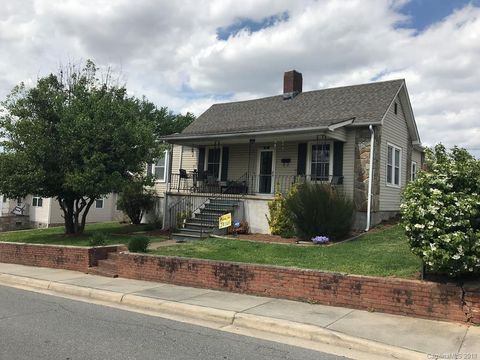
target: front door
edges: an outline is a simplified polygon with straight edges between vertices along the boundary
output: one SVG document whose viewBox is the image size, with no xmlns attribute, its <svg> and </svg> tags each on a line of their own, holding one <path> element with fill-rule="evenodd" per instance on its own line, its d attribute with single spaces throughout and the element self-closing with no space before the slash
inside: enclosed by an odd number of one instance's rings
<svg viewBox="0 0 480 360">
<path fill-rule="evenodd" d="M 273 171 L 273 150 L 269 149 L 260 150 L 259 157 L 259 167 L 258 192 L 261 193 L 269 194 L 273 192 L 273 186 L 272 188 L 273 183 L 272 179 Z"/>
</svg>

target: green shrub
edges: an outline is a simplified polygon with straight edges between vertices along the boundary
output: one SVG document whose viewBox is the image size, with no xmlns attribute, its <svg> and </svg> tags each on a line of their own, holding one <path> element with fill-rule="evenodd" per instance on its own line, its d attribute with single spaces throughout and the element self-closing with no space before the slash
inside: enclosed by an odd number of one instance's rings
<svg viewBox="0 0 480 360">
<path fill-rule="evenodd" d="M 154 208 L 156 199 L 154 191 L 144 187 L 144 183 L 142 181 L 136 180 L 125 185 L 118 199 L 117 204 L 118 209 L 124 211 L 130 219 L 133 224 L 140 224 L 145 212 L 152 210 Z"/>
<path fill-rule="evenodd" d="M 292 221 L 291 216 L 286 207 L 286 197 L 280 193 L 276 193 L 274 199 L 268 203 L 269 213 L 270 217 L 266 216 L 269 225 L 270 231 L 273 235 L 279 235 L 284 238 L 290 238 L 295 236 L 295 229 Z"/>
<path fill-rule="evenodd" d="M 163 224 L 162 219 L 158 218 L 154 220 L 154 221 L 147 224 L 144 226 L 145 231 L 152 231 L 160 229 L 162 229 Z"/>
<path fill-rule="evenodd" d="M 93 247 L 104 246 L 107 244 L 107 236 L 105 233 L 101 232 L 94 232 L 90 237 L 88 241 L 89 245 Z"/>
<path fill-rule="evenodd" d="M 191 219 L 192 216 L 192 212 L 189 210 L 184 210 L 186 211 L 181 211 L 177 212 L 176 217 L 176 221 L 177 229 L 182 228 L 183 228 L 185 221 Z"/>
<path fill-rule="evenodd" d="M 148 237 L 142 236 L 137 236 L 131 238 L 128 243 L 128 250 L 131 252 L 139 252 L 146 253 L 148 247 L 150 243 L 150 239 Z"/>
<path fill-rule="evenodd" d="M 480 273 L 480 162 L 463 149 L 454 147 L 449 153 L 443 145 L 437 145 L 433 150 L 427 149 L 426 154 L 426 160 L 427 170 L 419 172 L 417 179 L 407 185 L 403 195 L 401 208 L 403 225 L 413 253 L 419 256 L 430 271 L 451 276 Z"/>
<path fill-rule="evenodd" d="M 353 221 L 355 208 L 352 201 L 339 194 L 328 185 L 306 183 L 298 186 L 295 192 L 286 199 L 286 207 L 292 219 L 298 237 L 308 240 L 316 236 L 327 236 L 334 241 L 345 236 L 350 232 Z"/>
</svg>

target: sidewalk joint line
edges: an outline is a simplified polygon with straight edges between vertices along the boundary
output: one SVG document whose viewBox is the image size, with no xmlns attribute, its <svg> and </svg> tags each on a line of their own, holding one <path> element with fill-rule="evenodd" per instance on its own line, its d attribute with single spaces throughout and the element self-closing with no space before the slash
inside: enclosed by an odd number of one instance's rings
<svg viewBox="0 0 480 360">
<path fill-rule="evenodd" d="M 169 301 L 173 301 L 181 303 L 184 301 L 193 299 L 197 297 L 205 295 L 209 293 L 211 293 L 214 291 L 209 290 L 205 293 L 199 294 L 189 297 L 182 299 L 177 300 L 173 300 L 163 299 Z"/>
<path fill-rule="evenodd" d="M 470 328 L 471 327 L 468 327 L 465 332 L 463 336 L 459 347 L 457 351 L 457 353 L 460 353 L 460 351 L 463 345 L 468 332 L 469 332 Z"/>
<path fill-rule="evenodd" d="M 250 310 L 263 305 L 270 303 L 274 301 L 274 299 L 270 299 L 266 300 L 267 301 L 261 303 L 248 308 L 243 310 L 238 311 L 238 313 L 243 313 Z"/>
<path fill-rule="evenodd" d="M 345 314 L 339 318 L 330 323 L 323 327 L 327 328 L 340 320 L 341 320 L 355 311 L 355 309 L 352 309 L 352 310 Z"/>
</svg>

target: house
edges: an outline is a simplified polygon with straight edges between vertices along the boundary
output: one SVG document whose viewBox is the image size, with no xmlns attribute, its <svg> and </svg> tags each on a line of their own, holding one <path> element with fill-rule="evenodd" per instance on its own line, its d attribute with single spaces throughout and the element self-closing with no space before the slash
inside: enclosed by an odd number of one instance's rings
<svg viewBox="0 0 480 360">
<path fill-rule="evenodd" d="M 1 199 L 0 204 L 0 224 L 4 224 L 2 231 L 28 228 L 32 227 L 43 228 L 62 225 L 64 224 L 63 213 L 57 201 L 53 198 L 43 198 L 36 196 L 29 195 L 24 198 L 10 199 L 3 195 L 0 195 Z M 109 194 L 103 198 L 95 200 L 87 216 L 87 223 L 114 221 L 125 219 L 122 211 L 118 210 L 116 206 L 117 200 L 117 194 Z"/>
<path fill-rule="evenodd" d="M 275 192 L 288 192 L 293 184 L 302 181 L 328 183 L 353 200 L 356 208 L 355 228 L 368 230 L 372 226 L 399 213 L 402 190 L 406 183 L 414 178 L 423 161 L 423 150 L 404 79 L 302 92 L 302 74 L 294 70 L 284 73 L 283 94 L 254 100 L 214 104 L 181 133 L 168 136 L 162 139 L 173 145 L 173 149 L 148 170 L 157 177 L 156 189 L 162 194 L 165 225 L 174 228 L 183 227 L 195 234 L 194 224 L 210 222 L 213 229 L 217 219 L 212 204 L 224 203 L 235 206 L 235 218 L 247 220 L 252 232 L 269 233 L 267 220 L 268 204 Z"/>
</svg>

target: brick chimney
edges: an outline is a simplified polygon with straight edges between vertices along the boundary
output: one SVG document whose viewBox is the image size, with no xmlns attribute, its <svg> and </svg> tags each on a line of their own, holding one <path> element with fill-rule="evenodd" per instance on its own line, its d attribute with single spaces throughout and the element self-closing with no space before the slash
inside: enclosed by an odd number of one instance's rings
<svg viewBox="0 0 480 360">
<path fill-rule="evenodd" d="M 298 72 L 295 70 L 290 70 L 292 71 L 285 72 L 284 75 L 284 97 L 285 99 L 292 98 L 298 94 L 302 92 L 302 84 L 303 80 L 302 78 L 302 74 Z"/>
</svg>

